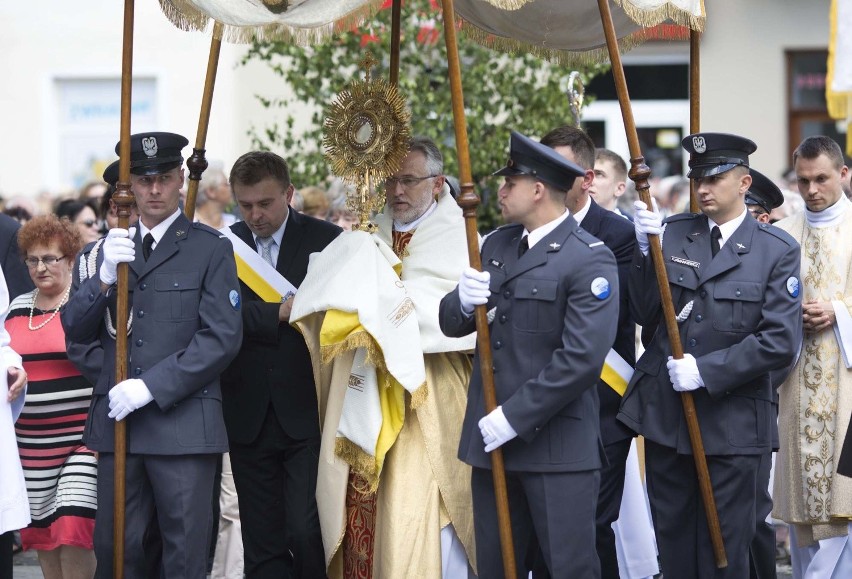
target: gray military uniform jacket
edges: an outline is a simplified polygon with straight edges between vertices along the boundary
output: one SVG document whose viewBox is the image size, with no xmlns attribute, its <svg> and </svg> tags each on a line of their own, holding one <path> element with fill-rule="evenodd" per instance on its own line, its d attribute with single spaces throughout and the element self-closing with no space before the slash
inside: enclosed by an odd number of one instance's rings
<svg viewBox="0 0 852 579">
<path fill-rule="evenodd" d="M 219 375 L 239 350 L 242 334 L 239 289 L 232 247 L 229 241 L 207 226 L 191 223 L 181 214 L 165 233 L 147 262 L 142 257 L 140 232 L 135 233 L 136 259 L 129 266 L 129 309 L 132 314 L 132 332 L 128 337 L 128 377 L 143 380 L 153 396 L 153 401 L 126 417 L 129 453 L 166 455 L 220 453 L 228 449 L 222 409 Z M 115 340 L 108 332 L 105 314 L 108 310 L 114 324 L 117 292 L 101 293 L 98 273 L 104 255 L 98 252 L 93 277 L 81 281 L 79 257 L 74 272 L 73 294 L 61 315 L 70 359 L 87 373 L 96 359 L 102 357 L 103 367 L 95 385 L 83 439 L 89 449 L 111 453 L 114 449 L 114 420 L 110 418 L 108 392 L 115 384 Z"/>
<path fill-rule="evenodd" d="M 519 436 L 503 446 L 506 470 L 533 472 L 568 472 L 601 468 L 602 456 L 599 427 L 599 404 L 596 387 L 605 356 L 614 340 L 618 319 L 618 275 L 614 256 L 604 244 L 580 228 L 570 216 L 518 259 L 518 247 L 524 227 L 517 225 L 504 226 L 486 238 L 481 251 L 483 270 L 490 272 L 491 295 L 487 307 L 495 310 L 490 334 L 497 402 Z M 459 448 L 459 458 L 474 467 L 491 468 L 477 422 L 485 415 L 479 356 L 477 349 Z M 460 337 L 475 331 L 474 318 L 462 315 L 457 288 L 442 300 L 439 313 L 441 329 L 447 336 Z"/>
<path fill-rule="evenodd" d="M 706 455 L 745 455 L 769 452 L 777 428 L 770 374 L 791 364 L 800 342 L 801 300 L 799 286 L 800 246 L 785 232 L 747 216 L 713 259 L 707 216 L 686 213 L 668 219 L 663 239 L 663 253 L 676 314 L 692 301 L 692 312 L 678 324 L 684 351 L 693 355 L 706 387 L 693 392 Z M 648 348 L 636 365 L 636 370 L 623 400 L 618 418 L 640 434 L 657 443 L 690 455 L 691 449 L 680 394 L 672 389 L 666 363 L 672 351 L 662 319 Z M 631 271 L 629 299 L 633 316 L 642 325 L 657 319 L 661 305 L 652 259 L 636 251 Z"/>
</svg>

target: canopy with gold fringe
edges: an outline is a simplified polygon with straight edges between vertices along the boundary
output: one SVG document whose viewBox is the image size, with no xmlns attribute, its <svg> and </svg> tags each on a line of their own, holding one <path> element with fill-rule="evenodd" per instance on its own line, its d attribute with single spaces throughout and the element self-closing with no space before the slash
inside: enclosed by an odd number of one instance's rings
<svg viewBox="0 0 852 579">
<path fill-rule="evenodd" d="M 608 60 L 604 35 L 596 3 L 584 0 L 455 0 L 456 14 L 461 32 L 478 42 L 493 48 L 511 51 L 520 50 L 566 64 L 601 62 Z M 232 42 L 249 42 L 254 38 L 261 40 L 280 40 L 306 45 L 322 42 L 337 31 L 347 29 L 389 3 L 385 0 L 246 0 L 159 0 L 163 11 L 174 25 L 185 30 L 205 30 L 212 19 L 224 26 L 223 39 Z M 650 38 L 685 39 L 683 26 L 695 30 L 703 30 L 705 16 L 703 0 L 614 0 L 613 19 L 621 50 L 626 50 Z M 682 27 L 654 28 L 664 22 L 672 22 Z"/>
<path fill-rule="evenodd" d="M 829 115 L 834 119 L 845 120 L 847 127 L 846 155 L 852 156 L 852 0 L 832 0 L 830 15 L 830 35 L 828 65 L 828 75 L 826 85 L 826 99 Z"/>
<path fill-rule="evenodd" d="M 321 42 L 336 32 L 358 23 L 366 16 L 378 9 L 384 0 L 159 0 L 163 12 L 174 25 L 183 30 L 205 30 L 213 19 L 224 26 L 223 39 L 230 42 L 247 43 L 253 39 L 290 41 L 303 46 Z"/>
<path fill-rule="evenodd" d="M 565 64 L 580 64 L 608 61 L 605 38 L 597 3 L 585 0 L 457 0 L 455 4 L 462 31 L 477 42 L 498 49 L 510 51 L 520 50 Z M 649 38 L 659 38 L 660 30 L 652 28 L 666 21 L 670 21 L 697 31 L 703 31 L 705 16 L 703 0 L 613 0 L 612 17 L 622 53 Z M 684 28 L 665 29 L 669 39 L 686 39 Z"/>
</svg>

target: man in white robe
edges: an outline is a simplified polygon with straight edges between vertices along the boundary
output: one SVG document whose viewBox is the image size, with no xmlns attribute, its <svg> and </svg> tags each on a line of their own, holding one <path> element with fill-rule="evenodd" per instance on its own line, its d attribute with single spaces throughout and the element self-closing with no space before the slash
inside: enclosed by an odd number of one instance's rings
<svg viewBox="0 0 852 579">
<path fill-rule="evenodd" d="M 798 360 L 790 375 L 780 387 L 779 430 L 781 444 L 776 463 L 773 516 L 791 524 L 791 549 L 794 577 L 815 578 L 852 577 L 852 545 L 849 541 L 849 523 L 852 518 L 852 479 L 836 474 L 835 470 L 852 412 L 852 373 L 849 369 L 852 358 L 852 274 L 852 204 L 843 194 L 840 183 L 849 177 L 839 145 L 827 136 L 808 137 L 798 146 L 793 155 L 799 191 L 806 204 L 806 211 L 776 223 L 800 243 L 803 302 L 803 342 Z"/>
</svg>

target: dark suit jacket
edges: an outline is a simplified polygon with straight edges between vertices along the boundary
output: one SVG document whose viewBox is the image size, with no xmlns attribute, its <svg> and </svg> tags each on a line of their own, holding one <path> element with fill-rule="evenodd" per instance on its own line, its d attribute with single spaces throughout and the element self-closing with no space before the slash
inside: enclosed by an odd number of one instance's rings
<svg viewBox="0 0 852 579">
<path fill-rule="evenodd" d="M 241 322 L 236 268 L 231 244 L 216 231 L 204 225 L 191 223 L 181 214 L 165 233 L 147 262 L 143 259 L 140 232 L 135 233 L 136 259 L 129 264 L 130 311 L 133 315 L 132 332 L 128 338 L 128 378 L 142 378 L 154 398 L 153 402 L 127 416 L 128 452 L 137 454 L 177 455 L 222 453 L 228 450 L 223 418 L 219 375 L 236 353 L 241 339 Z M 101 293 L 99 276 L 95 274 L 81 283 L 78 275 L 74 275 L 74 292 L 61 314 L 70 358 L 83 369 L 91 366 L 91 355 L 100 346 L 105 363 L 95 385 L 83 440 L 91 450 L 109 452 L 114 451 L 114 420 L 109 417 L 108 391 L 115 385 L 116 340 L 107 333 L 104 317 L 107 308 L 115 321 L 116 292 Z M 99 252 L 97 262 L 99 268 L 104 256 Z"/>
<path fill-rule="evenodd" d="M 791 365 L 797 350 L 801 320 L 801 291 L 791 291 L 793 278 L 799 280 L 800 247 L 787 233 L 747 217 L 721 249 L 718 255 L 712 259 L 707 216 L 687 213 L 669 218 L 663 238 L 663 252 L 676 314 L 690 301 L 694 302 L 691 313 L 679 326 L 684 352 L 694 356 L 706 387 L 693 392 L 706 455 L 740 455 L 769 453 L 776 425 L 771 372 Z M 666 365 L 671 350 L 663 320 L 650 345 L 639 361 L 617 417 L 646 438 L 684 454 L 692 454 L 679 392 L 673 390 Z M 660 299 L 651 257 L 636 252 L 630 274 L 630 305 L 636 320 L 641 324 L 659 317 Z"/>
<path fill-rule="evenodd" d="M 0 262 L 9 293 L 10 303 L 15 297 L 35 289 L 26 266 L 21 257 L 17 240 L 17 235 L 20 225 L 17 221 L 4 214 L 0 214 Z"/>
<path fill-rule="evenodd" d="M 489 309 L 496 308 L 490 334 L 497 402 L 519 436 L 502 447 L 507 470 L 535 472 L 565 472 L 598 469 L 602 464 L 599 428 L 599 405 L 595 386 L 606 354 L 615 338 L 618 315 L 618 276 L 614 257 L 604 244 L 580 228 L 571 216 L 519 258 L 517 254 L 523 228 L 519 224 L 500 228 L 487 238 L 481 249 L 483 268 L 491 273 Z M 485 414 L 480 366 L 475 360 L 459 449 L 459 459 L 481 469 L 491 467 L 477 423 Z M 475 330 L 474 318 L 462 315 L 457 288 L 442 300 L 438 314 L 443 333 L 454 338 L 466 335 Z M 600 299 L 592 292 L 601 277 L 609 282 L 610 293 Z"/>
<path fill-rule="evenodd" d="M 619 284 L 619 317 L 617 334 L 612 348 L 631 366 L 635 364 L 635 322 L 630 314 L 628 298 L 628 276 L 636 244 L 633 224 L 620 215 L 602 208 L 592 198 L 590 207 L 580 226 L 605 244 L 612 252 L 617 261 Z M 600 423 L 603 445 L 634 437 L 635 433 L 616 419 L 622 397 L 602 381 L 598 381 L 598 391 L 600 402 Z"/>
<path fill-rule="evenodd" d="M 302 439 L 319 436 L 319 422 L 316 393 L 310 356 L 303 337 L 294 327 L 278 321 L 279 304 L 265 302 L 240 281 L 243 299 L 242 317 L 244 331 L 242 345 L 237 356 L 222 375 L 225 421 L 230 441 L 249 445 L 258 435 L 270 403 L 282 427 L 291 438 Z M 321 251 L 342 232 L 340 228 L 330 223 L 290 210 L 279 253 L 276 269 L 297 288 L 306 276 L 309 254 Z M 238 222 L 230 227 L 236 235 L 252 248 L 256 249 L 254 237 L 245 222 Z"/>
</svg>

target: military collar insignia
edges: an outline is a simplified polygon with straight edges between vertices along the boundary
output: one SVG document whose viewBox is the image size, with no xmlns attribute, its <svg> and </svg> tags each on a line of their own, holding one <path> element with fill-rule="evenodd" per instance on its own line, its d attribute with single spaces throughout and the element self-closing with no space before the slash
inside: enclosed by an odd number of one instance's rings
<svg viewBox="0 0 852 579">
<path fill-rule="evenodd" d="M 554 250 L 558 250 L 561 246 L 560 244 L 554 242 L 554 243 L 549 244 L 549 247 Z"/>
<path fill-rule="evenodd" d="M 684 258 L 676 256 L 670 256 L 670 260 L 675 263 L 688 266 L 696 269 L 700 268 L 700 262 L 691 260 Z"/>
<path fill-rule="evenodd" d="M 183 230 L 177 230 L 176 232 L 176 236 L 179 237 L 184 235 L 185 233 L 185 231 Z"/>
<path fill-rule="evenodd" d="M 746 249 L 746 246 L 740 243 L 736 243 L 738 249 L 742 249 L 742 250 Z"/>
</svg>

